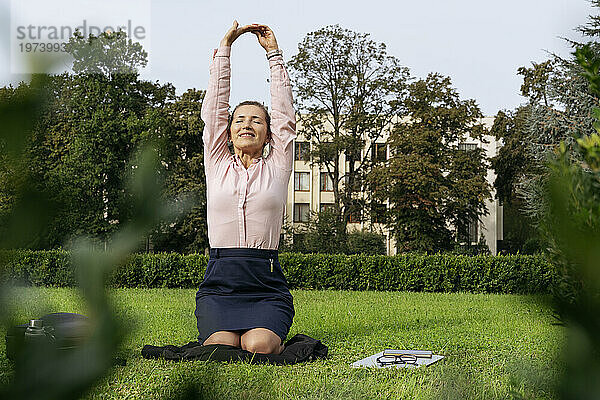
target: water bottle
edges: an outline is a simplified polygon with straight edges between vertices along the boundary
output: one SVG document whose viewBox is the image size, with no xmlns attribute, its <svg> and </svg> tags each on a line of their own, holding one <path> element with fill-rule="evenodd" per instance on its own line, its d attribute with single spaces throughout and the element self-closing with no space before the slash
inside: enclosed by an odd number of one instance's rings
<svg viewBox="0 0 600 400">
<path fill-rule="evenodd" d="M 25 333 L 25 342 L 32 345 L 36 345 L 48 343 L 48 339 L 45 331 L 43 325 L 43 320 L 39 319 L 31 319 Z"/>
</svg>

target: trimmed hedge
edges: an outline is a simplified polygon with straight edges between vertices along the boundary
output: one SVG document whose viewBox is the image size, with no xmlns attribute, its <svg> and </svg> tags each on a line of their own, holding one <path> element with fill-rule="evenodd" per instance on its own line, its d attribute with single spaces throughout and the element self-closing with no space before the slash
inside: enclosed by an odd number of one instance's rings
<svg viewBox="0 0 600 400">
<path fill-rule="evenodd" d="M 504 293 L 548 293 L 556 280 L 553 266 L 541 256 L 514 255 L 498 256 L 467 256 L 447 254 L 427 255 L 410 254 L 395 256 L 337 255 L 282 253 L 279 259 L 291 289 L 319 289 L 402 291 Z M 208 259 L 203 254 L 183 255 L 176 253 L 160 253 L 156 254 L 132 254 L 126 262 L 110 274 L 109 283 L 112 287 L 169 288 L 194 288 L 200 285 Z M 40 251 L 22 250 L 2 252 L 0 265 L 4 264 L 3 279 L 27 285 L 60 286 L 74 286 L 76 281 L 68 252 L 63 250 Z"/>
</svg>

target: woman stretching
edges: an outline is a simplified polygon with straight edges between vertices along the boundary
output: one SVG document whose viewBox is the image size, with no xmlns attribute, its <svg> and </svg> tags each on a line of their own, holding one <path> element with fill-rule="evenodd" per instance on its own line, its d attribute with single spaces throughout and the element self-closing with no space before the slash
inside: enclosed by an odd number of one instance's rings
<svg viewBox="0 0 600 400">
<path fill-rule="evenodd" d="M 211 248 L 208 266 L 196 296 L 196 316 L 200 342 L 204 344 L 223 344 L 235 346 L 254 353 L 280 354 L 294 315 L 293 300 L 278 261 L 278 245 L 293 160 L 292 148 L 295 137 L 295 112 L 293 108 L 291 85 L 274 33 L 265 25 L 247 25 L 240 28 L 236 20 L 225 35 L 213 56 L 208 87 L 202 106 L 201 116 L 205 124 L 203 134 L 207 197 L 208 234 Z M 230 87 L 230 50 L 233 43 L 242 33 L 253 32 L 266 52 L 271 74 L 271 117 L 261 103 L 247 100 L 236 106 L 232 114 L 228 114 Z"/>
</svg>

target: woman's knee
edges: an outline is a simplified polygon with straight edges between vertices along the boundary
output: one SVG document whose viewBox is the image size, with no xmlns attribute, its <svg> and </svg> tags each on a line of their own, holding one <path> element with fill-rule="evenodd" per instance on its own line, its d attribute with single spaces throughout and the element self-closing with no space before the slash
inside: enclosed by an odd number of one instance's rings
<svg viewBox="0 0 600 400">
<path fill-rule="evenodd" d="M 229 331 L 217 331 L 209 336 L 203 343 L 203 345 L 218 344 L 228 345 L 238 347 L 240 347 L 240 334 L 235 332 Z"/>
<path fill-rule="evenodd" d="M 252 353 L 271 354 L 280 354 L 283 349 L 283 345 L 281 343 L 281 339 L 273 332 L 266 329 L 262 329 L 259 331 L 252 329 L 241 336 L 241 345 L 242 349 Z"/>
<path fill-rule="evenodd" d="M 242 342 L 242 349 L 252 353 L 269 354 L 280 354 L 283 348 L 280 343 L 273 343 L 272 341 L 268 341 L 256 339 L 251 340 Z"/>
</svg>

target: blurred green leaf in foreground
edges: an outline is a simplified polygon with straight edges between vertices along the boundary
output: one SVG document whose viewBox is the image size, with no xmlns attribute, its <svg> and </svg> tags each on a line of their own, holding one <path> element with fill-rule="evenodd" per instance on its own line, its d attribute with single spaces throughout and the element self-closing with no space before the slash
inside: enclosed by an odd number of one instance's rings
<svg viewBox="0 0 600 400">
<path fill-rule="evenodd" d="M 556 149 L 556 156 L 550 163 L 551 173 L 547 188 L 550 207 L 544 226 L 551 234 L 550 252 L 563 277 L 561 287 L 557 290 L 556 303 L 560 316 L 568 326 L 568 338 L 565 354 L 566 369 L 561 385 L 561 397 L 565 399 L 581 399 L 600 398 L 600 118 L 600 109 L 596 108 L 592 112 L 599 121 L 594 124 L 595 132 L 574 139 L 577 144 L 572 151 L 580 154 L 572 154 L 564 142 Z M 593 92 L 600 95 L 600 61 L 591 48 L 597 44 L 589 44 L 578 48 L 575 54 L 578 63 L 582 68 Z"/>
<path fill-rule="evenodd" d="M 71 247 L 73 262 L 76 268 L 80 288 L 87 307 L 86 311 L 91 322 L 89 332 L 81 347 L 69 352 L 60 351 L 50 346 L 44 346 L 33 351 L 22 351 L 15 361 L 14 370 L 7 386 L 0 389 L 0 398 L 70 399 L 78 398 L 92 387 L 108 370 L 112 364 L 118 347 L 126 333 L 126 325 L 131 325 L 131 321 L 118 321 L 105 293 L 104 285 L 108 273 L 124 261 L 128 255 L 138 247 L 140 240 L 160 221 L 169 220 L 177 215 L 177 209 L 186 211 L 190 206 L 185 199 L 166 204 L 161 201 L 162 182 L 157 172 L 161 167 L 155 147 L 148 140 L 130 161 L 131 173 L 125 189 L 133 203 L 133 214 L 119 230 L 112 234 L 107 251 L 96 251 L 92 238 L 79 237 Z M 3 184 L 10 185 L 15 203 L 6 221 L 7 234 L 0 238 L 0 276 L 7 259 L 3 249 L 26 247 L 31 239 L 39 235 L 60 205 L 53 202 L 51 194 L 36 186 L 29 174 L 26 155 L 28 143 L 45 101 L 47 75 L 41 74 L 32 77 L 29 90 L 21 92 L 19 97 L 10 99 L 0 98 L 0 163 L 10 166 L 8 176 L 1 177 Z M 5 311 L 0 315 L 1 323 L 6 327 L 16 323 L 6 311 L 1 301 L 12 290 L 20 290 L 5 283 L 0 289 L 0 307 Z"/>
</svg>

